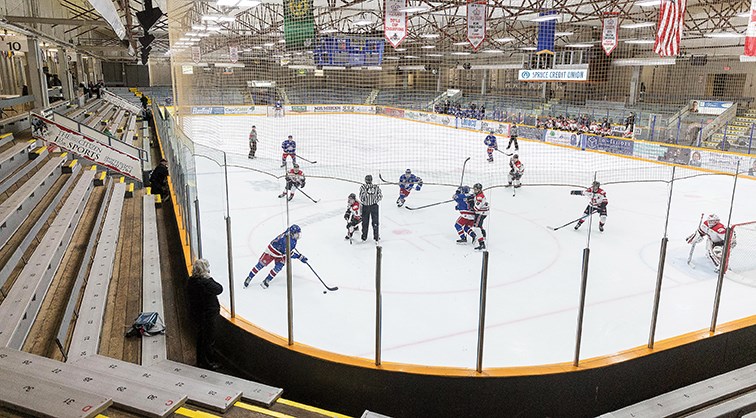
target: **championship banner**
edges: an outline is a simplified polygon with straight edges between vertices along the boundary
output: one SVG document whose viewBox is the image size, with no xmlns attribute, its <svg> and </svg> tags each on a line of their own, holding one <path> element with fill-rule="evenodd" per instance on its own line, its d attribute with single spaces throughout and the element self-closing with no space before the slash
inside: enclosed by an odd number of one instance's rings
<svg viewBox="0 0 756 418">
<path fill-rule="evenodd" d="M 238 61 L 238 46 L 229 46 L 229 56 L 230 62 L 235 63 L 239 62 Z"/>
<path fill-rule="evenodd" d="M 385 0 L 384 33 L 385 37 L 394 48 L 397 48 L 407 36 L 407 29 L 406 12 L 399 10 L 406 7 L 407 3 L 407 0 Z"/>
<path fill-rule="evenodd" d="M 315 35 L 314 26 L 313 0 L 284 0 L 284 35 L 287 49 L 299 49 L 312 46 Z"/>
<path fill-rule="evenodd" d="M 199 64 L 201 60 L 201 50 L 199 46 L 193 46 L 191 51 L 192 55 L 192 59 L 194 63 Z"/>
<path fill-rule="evenodd" d="M 138 158 L 125 154 L 95 140 L 84 136 L 78 132 L 68 129 L 53 121 L 32 113 L 32 133 L 34 137 L 56 145 L 81 157 L 91 161 L 99 165 L 121 173 L 133 179 L 141 182 L 142 173 L 141 162 Z"/>
<path fill-rule="evenodd" d="M 756 57 L 756 0 L 751 0 L 750 15 L 749 22 L 748 26 L 746 30 L 746 36 L 744 54 L 746 56 Z"/>
<path fill-rule="evenodd" d="M 602 30 L 602 40 L 601 42 L 602 48 L 608 57 L 618 45 L 618 30 L 619 18 L 617 12 L 608 12 L 604 14 Z"/>
<path fill-rule="evenodd" d="M 537 54 L 555 54 L 555 48 L 556 20 L 546 20 L 538 23 L 537 42 Z M 551 11 L 539 13 L 539 16 L 546 16 L 553 15 L 557 12 Z"/>
<path fill-rule="evenodd" d="M 482 44 L 486 37 L 487 0 L 468 0 L 467 5 L 467 38 L 471 45 L 474 51 L 477 51 Z"/>
</svg>

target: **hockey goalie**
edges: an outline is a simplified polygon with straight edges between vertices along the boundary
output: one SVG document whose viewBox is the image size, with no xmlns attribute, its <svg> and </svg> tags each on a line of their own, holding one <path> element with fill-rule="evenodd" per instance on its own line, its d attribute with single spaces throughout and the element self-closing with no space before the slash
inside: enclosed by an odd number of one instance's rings
<svg viewBox="0 0 756 418">
<path fill-rule="evenodd" d="M 711 260 L 715 267 L 715 271 L 719 272 L 724 252 L 724 245 L 727 232 L 727 228 L 720 222 L 720 218 L 715 214 L 710 214 L 699 226 L 698 230 L 686 238 L 686 241 L 694 247 L 691 250 L 691 256 L 696 244 L 706 239 L 707 244 L 707 256 Z M 730 244 L 730 248 L 736 247 L 736 238 L 733 232 L 732 240 Z"/>
</svg>

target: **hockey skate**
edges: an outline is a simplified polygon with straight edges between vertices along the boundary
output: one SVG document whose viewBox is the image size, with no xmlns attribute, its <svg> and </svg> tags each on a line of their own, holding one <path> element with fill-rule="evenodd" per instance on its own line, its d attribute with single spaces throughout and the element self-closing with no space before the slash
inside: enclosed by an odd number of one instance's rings
<svg viewBox="0 0 756 418">
<path fill-rule="evenodd" d="M 244 288 L 247 288 L 254 276 L 251 272 L 250 272 L 246 279 L 245 278 L 244 284 Z"/>
<path fill-rule="evenodd" d="M 513 183 L 511 182 L 510 182 L 504 187 L 512 187 Z"/>
<path fill-rule="evenodd" d="M 577 222 L 574 227 L 575 230 L 578 230 L 582 224 L 582 222 Z"/>
<path fill-rule="evenodd" d="M 522 186 L 519 182 L 518 184 L 515 184 L 514 187 L 516 188 L 520 188 Z"/>
<path fill-rule="evenodd" d="M 281 165 L 280 167 L 286 167 L 286 162 L 284 161 Z"/>
<path fill-rule="evenodd" d="M 278 198 L 282 198 L 286 196 L 286 192 L 284 192 L 280 194 L 279 193 Z"/>
<path fill-rule="evenodd" d="M 455 241 L 459 244 L 465 244 L 467 243 L 467 239 L 466 236 L 463 236 L 459 239 Z"/>
<path fill-rule="evenodd" d="M 600 232 L 604 232 L 604 225 L 603 223 L 599 223 L 599 228 Z"/>
<path fill-rule="evenodd" d="M 485 250 L 486 248 L 485 242 L 484 241 L 480 241 L 478 246 L 477 246 L 473 249 L 478 250 Z"/>
<path fill-rule="evenodd" d="M 267 278 L 261 282 L 260 285 L 263 289 L 268 289 L 269 287 L 269 279 Z"/>
<path fill-rule="evenodd" d="M 294 195 L 295 194 L 290 194 L 287 199 L 289 201 L 291 201 L 293 199 Z"/>
<path fill-rule="evenodd" d="M 486 161 L 491 162 L 495 161 L 494 160 L 493 158 L 490 158 Z"/>
<path fill-rule="evenodd" d="M 402 207 L 404 203 L 404 200 L 402 199 L 397 199 L 397 202 L 396 200 L 397 207 Z"/>
</svg>

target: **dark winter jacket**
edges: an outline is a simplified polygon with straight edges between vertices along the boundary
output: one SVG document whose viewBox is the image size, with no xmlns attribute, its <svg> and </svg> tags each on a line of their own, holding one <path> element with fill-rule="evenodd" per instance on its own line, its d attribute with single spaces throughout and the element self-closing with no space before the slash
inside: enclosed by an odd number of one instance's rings
<svg viewBox="0 0 756 418">
<path fill-rule="evenodd" d="M 211 317 L 219 314 L 220 306 L 217 296 L 223 292 L 223 286 L 210 277 L 206 278 L 191 276 L 188 280 L 188 294 L 190 306 L 190 311 L 193 318 L 200 319 Z"/>
</svg>

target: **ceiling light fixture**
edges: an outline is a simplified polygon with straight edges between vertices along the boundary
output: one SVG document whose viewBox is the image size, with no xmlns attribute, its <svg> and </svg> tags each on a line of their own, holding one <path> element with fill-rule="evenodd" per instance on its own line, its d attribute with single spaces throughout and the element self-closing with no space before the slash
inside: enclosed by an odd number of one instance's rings
<svg viewBox="0 0 756 418">
<path fill-rule="evenodd" d="M 646 39 L 637 39 L 633 40 L 625 40 L 624 43 L 629 44 L 654 44 L 655 42 L 654 40 Z"/>
<path fill-rule="evenodd" d="M 255 7 L 261 4 L 261 1 L 255 0 L 241 0 L 237 5 L 237 7 L 248 7 L 250 8 Z"/>
<path fill-rule="evenodd" d="M 642 1 L 635 3 L 636 6 L 645 7 L 653 7 L 658 6 L 661 4 L 662 0 L 644 0 L 646 1 Z"/>
<path fill-rule="evenodd" d="M 496 38 L 494 39 L 496 42 L 505 43 L 514 41 L 516 39 L 509 37 L 506 37 L 502 38 Z"/>
<path fill-rule="evenodd" d="M 466 52 L 462 51 L 463 52 L 458 51 L 456 52 L 451 52 L 451 55 L 459 55 L 461 56 L 468 55 L 472 54 L 470 52 Z"/>
<path fill-rule="evenodd" d="M 621 28 L 630 29 L 635 29 L 639 28 L 652 27 L 656 25 L 655 23 L 651 22 L 639 22 L 637 23 L 629 23 L 620 25 Z"/>
<path fill-rule="evenodd" d="M 453 43 L 453 45 L 458 46 L 462 46 L 469 45 L 469 42 L 467 41 L 460 41 L 462 42 L 457 42 Z"/>
<path fill-rule="evenodd" d="M 711 32 L 703 35 L 704 37 L 713 38 L 741 38 L 745 37 L 745 35 L 733 32 Z"/>
<path fill-rule="evenodd" d="M 573 44 L 568 44 L 564 45 L 565 47 L 572 48 L 589 48 L 593 46 L 592 44 L 584 43 L 575 43 Z"/>
<path fill-rule="evenodd" d="M 544 22 L 554 20 L 558 20 L 562 17 L 558 14 L 551 14 L 547 15 L 544 15 L 536 17 L 530 20 L 533 22 Z"/>
<path fill-rule="evenodd" d="M 535 47 L 521 47 L 520 49 L 524 51 L 535 51 L 538 49 Z"/>
<path fill-rule="evenodd" d="M 570 31 L 565 31 L 563 32 L 555 32 L 555 36 L 570 36 L 574 34 L 574 32 Z"/>
<path fill-rule="evenodd" d="M 441 36 L 438 34 L 432 33 L 428 33 L 426 34 L 421 34 L 420 37 L 422 38 L 431 39 L 438 38 Z"/>
<path fill-rule="evenodd" d="M 503 52 L 502 50 L 496 49 L 488 49 L 481 51 L 484 53 L 499 53 Z"/>
<path fill-rule="evenodd" d="M 425 45 L 420 48 L 425 49 L 433 49 L 437 47 L 434 45 Z"/>
<path fill-rule="evenodd" d="M 327 28 L 329 29 L 324 29 L 319 32 L 322 34 L 336 33 L 340 31 L 339 30 L 334 28 Z"/>
<path fill-rule="evenodd" d="M 747 11 L 745 12 L 739 13 L 735 16 L 739 17 L 744 18 L 749 18 L 751 15 L 751 11 Z"/>
<path fill-rule="evenodd" d="M 418 6 L 410 6 L 397 9 L 397 11 L 401 12 L 410 13 L 415 13 L 424 12 L 430 10 L 430 8 L 426 6 L 416 5 Z"/>
<path fill-rule="evenodd" d="M 222 6 L 231 7 L 236 6 L 239 2 L 239 0 L 218 0 L 216 4 L 218 6 Z"/>
</svg>

